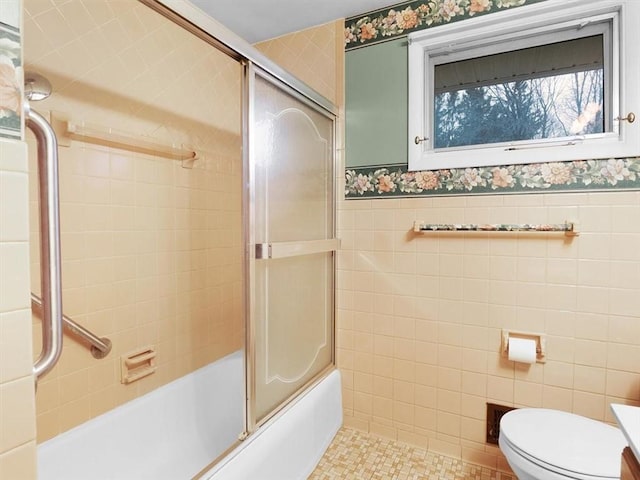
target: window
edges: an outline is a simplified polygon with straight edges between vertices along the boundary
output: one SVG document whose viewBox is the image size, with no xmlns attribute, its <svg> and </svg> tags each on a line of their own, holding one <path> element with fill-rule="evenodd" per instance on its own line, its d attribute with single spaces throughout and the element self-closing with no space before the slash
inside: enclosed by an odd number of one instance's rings
<svg viewBox="0 0 640 480">
<path fill-rule="evenodd" d="M 536 4 L 423 31 L 410 36 L 409 61 L 409 169 L 417 170 L 633 156 L 640 155 L 640 122 L 632 122 L 629 113 L 640 113 L 640 63 L 635 60 L 639 56 L 640 3 L 634 0 L 600 1 L 595 0 L 569 1 L 549 0 Z"/>
<path fill-rule="evenodd" d="M 473 145 L 562 137 L 591 133 L 604 133 L 604 34 L 587 37 L 448 63 L 436 64 L 434 70 L 434 145 L 436 149 Z"/>
</svg>

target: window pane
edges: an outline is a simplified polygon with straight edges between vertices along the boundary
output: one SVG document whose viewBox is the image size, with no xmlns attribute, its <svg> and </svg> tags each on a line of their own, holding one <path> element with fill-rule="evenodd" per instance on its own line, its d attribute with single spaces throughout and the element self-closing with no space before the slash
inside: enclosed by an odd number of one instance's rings
<svg viewBox="0 0 640 480">
<path fill-rule="evenodd" d="M 443 64 L 435 66 L 434 143 L 436 149 L 471 145 L 562 137 L 605 132 L 604 99 L 603 35 L 585 38 Z"/>
</svg>

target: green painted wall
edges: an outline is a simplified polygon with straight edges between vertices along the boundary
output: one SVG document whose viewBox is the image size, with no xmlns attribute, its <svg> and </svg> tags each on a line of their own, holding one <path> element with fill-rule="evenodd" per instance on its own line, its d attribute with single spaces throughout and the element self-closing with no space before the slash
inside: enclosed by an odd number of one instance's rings
<svg viewBox="0 0 640 480">
<path fill-rule="evenodd" d="M 407 163 L 407 133 L 408 77 L 407 42 L 406 37 L 346 52 L 345 80 L 346 98 L 346 166 L 351 167 Z"/>
</svg>

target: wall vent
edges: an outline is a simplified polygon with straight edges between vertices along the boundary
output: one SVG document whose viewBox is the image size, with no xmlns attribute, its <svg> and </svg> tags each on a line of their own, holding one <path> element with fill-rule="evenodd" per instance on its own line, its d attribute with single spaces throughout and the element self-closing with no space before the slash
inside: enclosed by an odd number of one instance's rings
<svg viewBox="0 0 640 480">
<path fill-rule="evenodd" d="M 498 444 L 500 429 L 500 421 L 503 415 L 516 408 L 491 403 L 487 403 L 486 430 L 486 442 L 492 444 Z"/>
</svg>

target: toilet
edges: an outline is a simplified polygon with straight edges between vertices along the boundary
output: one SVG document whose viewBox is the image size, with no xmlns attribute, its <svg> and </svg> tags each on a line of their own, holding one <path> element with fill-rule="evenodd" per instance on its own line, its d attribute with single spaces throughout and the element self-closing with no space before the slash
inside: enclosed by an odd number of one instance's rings
<svg viewBox="0 0 640 480">
<path fill-rule="evenodd" d="M 554 410 L 538 408 L 522 408 L 505 413 L 500 422 L 499 445 L 509 464 L 519 480 L 620 480 L 621 456 L 622 452 L 627 443 L 622 433 L 619 429 L 601 422 L 570 413 Z"/>
</svg>

